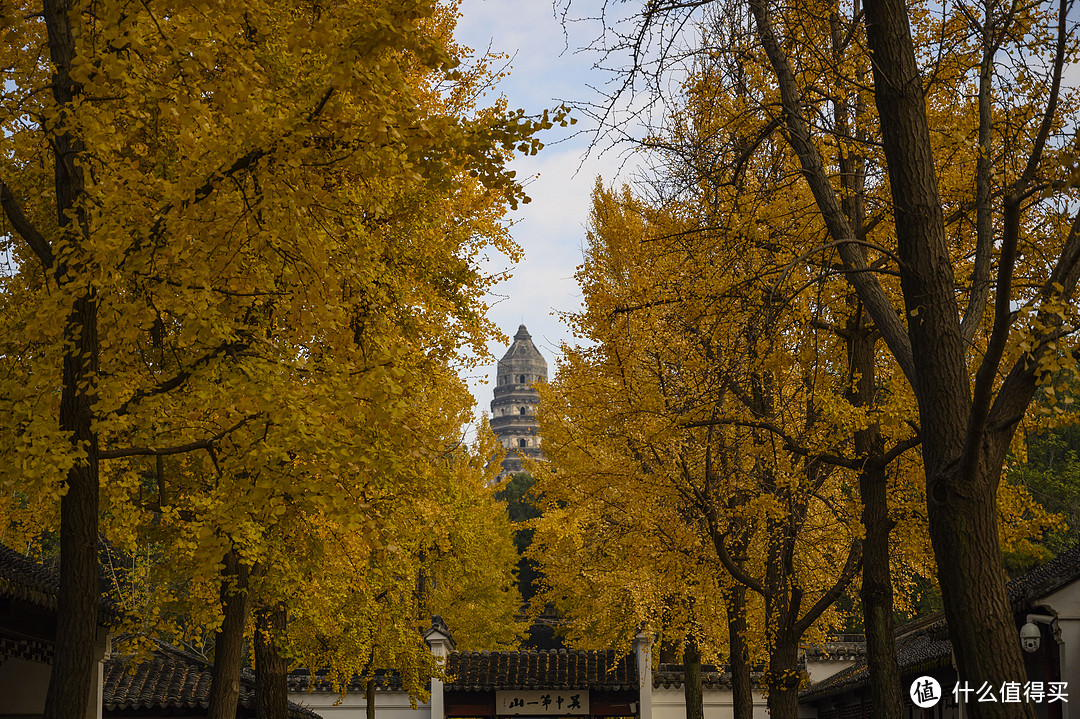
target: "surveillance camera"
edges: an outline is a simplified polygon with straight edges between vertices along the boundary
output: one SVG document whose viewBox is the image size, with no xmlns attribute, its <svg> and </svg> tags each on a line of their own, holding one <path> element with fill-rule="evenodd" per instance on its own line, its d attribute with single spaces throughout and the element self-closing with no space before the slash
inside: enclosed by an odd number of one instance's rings
<svg viewBox="0 0 1080 719">
<path fill-rule="evenodd" d="M 1020 636 L 1022 647 L 1026 652 L 1031 653 L 1036 652 L 1039 648 L 1041 644 L 1041 632 L 1037 625 L 1029 621 L 1021 627 Z"/>
</svg>

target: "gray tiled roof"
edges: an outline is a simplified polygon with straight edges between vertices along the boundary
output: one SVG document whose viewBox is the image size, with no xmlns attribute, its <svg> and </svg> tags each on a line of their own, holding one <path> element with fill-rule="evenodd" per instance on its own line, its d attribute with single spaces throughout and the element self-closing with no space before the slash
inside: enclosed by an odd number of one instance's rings
<svg viewBox="0 0 1080 719">
<path fill-rule="evenodd" d="M 288 687 L 290 692 L 336 692 L 331 678 L 327 672 L 323 671 L 312 673 L 305 669 L 298 669 L 289 673 L 288 680 Z M 374 672 L 375 686 L 376 691 L 385 691 L 400 692 L 405 690 L 400 673 L 394 670 L 387 670 L 379 669 Z M 358 674 L 353 676 L 344 688 L 347 693 L 363 693 L 366 689 L 366 679 Z"/>
<path fill-rule="evenodd" d="M 661 664 L 653 674 L 653 688 L 676 689 L 681 689 L 685 683 L 684 665 L 668 664 Z M 702 690 L 730 691 L 732 687 L 730 671 L 723 670 L 711 665 L 703 665 L 701 669 Z M 760 680 L 763 674 L 759 671 L 752 671 L 751 676 L 751 685 L 756 689 L 760 688 Z"/>
<path fill-rule="evenodd" d="M 952 664 L 952 647 L 949 641 L 920 632 L 897 640 L 897 656 L 900 669 L 905 674 L 931 670 Z M 867 684 L 869 680 L 868 664 L 865 658 L 857 663 L 823 680 L 801 694 L 801 700 L 809 701 L 855 689 Z"/>
<path fill-rule="evenodd" d="M 55 611 L 57 607 L 57 596 L 59 589 L 59 579 L 56 574 L 41 564 L 3 545 L 0 545 L 0 597 L 9 597 L 25 601 L 43 609 Z M 102 597 L 99 602 L 99 624 L 106 626 L 113 624 L 120 614 L 119 609 L 108 598 Z"/>
<path fill-rule="evenodd" d="M 1016 613 L 1021 613 L 1030 609 L 1028 603 L 1053 592 L 1080 577 L 1080 543 L 1062 552 L 1049 561 L 1023 574 L 1007 583 L 1008 597 Z"/>
<path fill-rule="evenodd" d="M 636 659 L 633 655 L 621 657 L 613 651 L 590 651 L 561 649 L 545 651 L 453 652 L 447 657 L 446 672 L 454 679 L 446 685 L 448 689 L 481 691 L 495 689 L 578 689 L 589 688 L 605 690 L 631 689 L 637 686 L 637 672 Z"/>
<path fill-rule="evenodd" d="M 542 650 L 465 652 L 453 651 L 448 655 L 445 670 L 452 680 L 445 685 L 448 690 L 484 691 L 495 689 L 523 689 L 590 688 L 614 690 L 636 687 L 637 674 L 635 657 L 620 657 L 613 651 L 562 650 Z M 327 673 L 317 671 L 313 676 L 304 669 L 289 673 L 289 691 L 334 691 Z M 396 671 L 376 670 L 375 675 L 377 691 L 403 691 L 402 677 Z M 365 691 L 365 680 L 356 674 L 345 688 L 348 693 L 359 693 Z"/>
<path fill-rule="evenodd" d="M 866 647 L 865 640 L 861 641 L 826 641 L 819 644 L 813 644 L 806 647 L 805 655 L 808 659 L 842 661 L 862 658 L 866 656 Z"/>
<path fill-rule="evenodd" d="M 620 656 L 613 651 L 560 650 L 542 650 L 465 652 L 455 651 L 448 653 L 445 669 L 451 680 L 446 685 L 447 690 L 486 691 L 497 689 L 571 689 L 590 688 L 604 690 L 633 689 L 637 684 L 637 669 L 635 656 Z M 289 691 L 334 691 L 326 672 L 317 672 L 313 675 L 304 669 L 289 673 Z M 402 677 L 395 671 L 377 670 L 375 674 L 377 691 L 403 691 Z M 362 693 L 365 689 L 365 680 L 358 675 L 353 677 L 345 688 L 348 693 Z"/>
<path fill-rule="evenodd" d="M 0 545 L 0 596 L 16 598 L 27 601 L 35 605 L 46 609 L 55 610 L 59 583 L 58 577 L 44 566 L 5 546 Z"/>
<path fill-rule="evenodd" d="M 952 665 L 952 647 L 947 635 L 947 626 L 943 612 L 936 612 L 903 625 L 896 630 L 897 652 L 900 669 L 907 674 Z M 1007 593 L 1014 612 L 1019 614 L 1031 610 L 1030 602 L 1048 594 L 1080 577 L 1080 544 L 1060 553 L 1051 560 L 1023 574 L 1007 583 Z M 802 694 L 803 700 L 812 700 L 857 688 L 870 682 L 867 663 L 865 658 L 856 664 L 818 683 Z"/>
<path fill-rule="evenodd" d="M 158 643 L 158 647 L 146 661 L 137 664 L 131 657 L 117 656 L 107 660 L 104 667 L 103 706 L 107 711 L 128 710 L 160 710 L 175 709 L 202 710 L 208 708 L 212 671 L 212 667 L 194 655 L 163 643 Z M 253 676 L 247 672 L 241 679 L 238 706 L 254 711 L 255 701 Z M 322 719 L 314 712 L 290 701 L 288 715 L 290 719 Z"/>
</svg>

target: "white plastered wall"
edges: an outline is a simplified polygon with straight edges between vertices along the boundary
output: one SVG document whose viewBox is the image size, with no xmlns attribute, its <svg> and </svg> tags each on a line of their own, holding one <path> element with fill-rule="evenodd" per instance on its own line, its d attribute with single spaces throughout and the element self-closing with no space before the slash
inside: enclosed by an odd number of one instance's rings
<svg viewBox="0 0 1080 719">
<path fill-rule="evenodd" d="M 0 662 L 0 697 L 3 697 L 3 712 L 14 714 L 40 714 L 43 710 L 51 672 L 50 665 L 18 658 L 10 658 Z"/>
<path fill-rule="evenodd" d="M 366 702 L 362 693 L 348 694 L 343 699 L 336 693 L 299 693 L 289 693 L 289 700 L 312 709 L 327 719 L 364 719 L 366 715 Z M 378 719 L 431 719 L 430 707 L 426 704 L 418 704 L 415 710 L 410 705 L 407 694 L 394 692 L 377 692 L 376 697 L 376 708 Z M 685 709 L 682 689 L 667 689 L 659 688 L 652 691 L 652 719 L 685 719 Z M 705 719 L 730 719 L 733 715 L 731 691 L 707 690 L 703 692 L 704 713 Z M 755 704 L 754 719 L 768 719 L 764 696 L 754 693 Z"/>
<path fill-rule="evenodd" d="M 654 688 L 652 694 L 652 703 L 653 719 L 686 719 L 683 688 Z M 703 694 L 704 719 L 733 719 L 732 692 L 704 689 Z M 754 719 L 768 719 L 765 697 L 754 692 Z"/>
<path fill-rule="evenodd" d="M 1080 716 L 1080 711 L 1073 707 L 1074 702 L 1080 701 L 1080 581 L 1074 581 L 1064 587 L 1038 600 L 1033 604 L 1047 606 L 1057 614 L 1057 623 L 1060 630 L 1060 645 L 1061 679 L 1068 683 L 1069 703 L 1061 705 L 1063 719 Z"/>
<path fill-rule="evenodd" d="M 313 710 L 325 719 L 364 719 L 366 715 L 366 701 L 363 693 L 349 694 L 342 698 L 336 693 L 315 692 L 311 693 L 301 692 L 290 692 L 288 697 L 290 701 Z M 376 692 L 375 707 L 378 719 L 430 719 L 431 715 L 429 704 L 418 704 L 413 710 L 406 692 Z"/>
<path fill-rule="evenodd" d="M 855 664 L 856 660 L 811 659 L 807 659 L 806 666 L 811 686 Z"/>
<path fill-rule="evenodd" d="M 26 714 L 33 715 L 43 713 L 52 667 L 48 663 L 13 657 L 4 659 L 0 656 L 0 714 Z M 85 719 L 102 719 L 103 663 L 109 644 L 109 635 L 106 629 L 99 627 L 94 647 L 97 659 L 86 712 Z"/>
</svg>

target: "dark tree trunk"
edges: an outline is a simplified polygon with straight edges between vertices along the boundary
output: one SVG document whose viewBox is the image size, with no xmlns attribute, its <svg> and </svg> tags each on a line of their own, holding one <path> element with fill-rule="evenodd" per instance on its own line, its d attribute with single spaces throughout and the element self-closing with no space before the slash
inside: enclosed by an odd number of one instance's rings
<svg viewBox="0 0 1080 719">
<path fill-rule="evenodd" d="M 751 680 L 751 668 L 746 636 L 745 599 L 747 589 L 737 583 L 730 591 L 727 608 L 729 636 L 729 662 L 733 699 L 733 719 L 753 719 L 753 690 Z"/>
<path fill-rule="evenodd" d="M 368 679 L 365 685 L 365 701 L 366 719 L 375 719 L 376 714 L 375 683 L 374 677 Z"/>
<path fill-rule="evenodd" d="M 798 693 L 804 674 L 798 663 L 798 644 L 804 634 L 847 588 L 858 571 L 862 556 L 862 539 L 853 538 L 839 576 L 829 588 L 809 606 L 802 606 L 805 595 L 797 573 L 794 559 L 799 532 L 807 512 L 805 500 L 794 495 L 777 482 L 771 468 L 759 462 L 758 469 L 760 492 L 777 498 L 786 508 L 786 516 L 769 516 L 765 521 L 765 570 L 763 580 L 757 580 L 742 567 L 750 529 L 716 532 L 714 523 L 710 536 L 718 558 L 735 580 L 764 598 L 769 662 L 765 679 L 771 716 L 794 719 L 797 714 Z M 815 472 L 821 469 L 808 464 L 805 471 Z M 766 412 L 758 410 L 758 416 L 768 416 Z M 819 477 L 807 475 L 812 483 Z M 763 401 L 757 407 L 767 406 Z"/>
<path fill-rule="evenodd" d="M 44 713 L 46 719 L 66 719 L 85 716 L 94 678 L 99 592 L 98 585 L 97 533 L 98 511 L 98 450 L 96 434 L 91 432 L 92 398 L 77 387 L 97 370 L 96 305 L 92 299 L 84 298 L 77 301 L 65 334 L 80 354 L 67 354 L 64 359 L 64 386 L 62 394 L 60 423 L 61 429 L 72 434 L 73 442 L 88 449 L 88 457 L 70 469 L 67 476 L 67 492 L 61 500 L 59 588 L 57 606 L 57 627 L 51 678 Z"/>
<path fill-rule="evenodd" d="M 862 522 L 865 529 L 861 593 L 872 703 L 879 719 L 901 719 L 903 712 L 903 696 L 895 645 L 893 612 L 894 602 L 890 566 L 889 538 L 894 524 L 889 516 L 887 467 L 879 461 L 884 453 L 884 443 L 876 424 L 854 433 L 855 454 L 863 461 L 863 468 L 859 475 L 860 498 L 863 505 Z M 873 335 L 862 326 L 862 309 L 857 307 L 849 324 L 848 335 L 850 375 L 857 378 L 850 392 L 851 402 L 858 407 L 873 406 L 876 387 L 875 372 L 875 340 Z"/>
<path fill-rule="evenodd" d="M 887 498 L 887 475 L 883 467 L 863 470 L 860 476 L 860 494 L 863 504 L 863 522 L 865 530 L 862 584 L 860 593 L 863 609 L 864 632 L 866 636 L 868 666 L 870 677 L 871 703 L 876 709 L 877 719 L 901 719 L 903 715 L 903 695 L 895 645 L 893 613 L 894 602 L 889 561 L 889 536 L 893 523 L 888 514 Z"/>
<path fill-rule="evenodd" d="M 986 428 L 984 410 L 973 405 L 950 256 L 938 194 L 921 79 L 915 59 L 905 3 L 894 0 L 869 0 L 866 4 L 867 39 L 873 58 L 875 94 L 892 193 L 901 276 L 913 362 L 911 379 L 919 405 L 927 490 L 927 513 L 949 629 L 961 681 L 996 686 L 1025 676 L 1013 620 L 1008 606 L 998 540 L 996 489 L 1001 467 L 999 459 L 1009 438 L 998 428 Z M 972 718 L 1035 717 L 1032 705 L 977 702 L 968 706 Z M 989 390 L 981 368 L 976 380 L 975 399 L 982 403 Z"/>
<path fill-rule="evenodd" d="M 983 274 L 990 266 L 985 257 L 976 258 L 968 316 L 961 324 L 950 244 L 946 237 L 927 117 L 923 83 L 915 57 L 906 4 L 900 0 L 867 0 L 864 18 L 874 78 L 873 88 L 892 199 L 904 309 L 898 313 L 864 259 L 812 138 L 796 76 L 772 24 L 772 2 L 749 0 L 761 43 L 775 71 L 783 107 L 788 140 L 798 156 L 806 180 L 848 272 L 846 276 L 914 390 L 918 402 L 927 493 L 927 515 L 960 681 L 997 686 L 1025 675 L 1014 624 L 1006 598 L 996 519 L 996 491 L 1008 443 L 1033 394 L 1036 365 L 1027 356 L 1016 362 L 994 395 L 1012 319 L 1012 276 L 1018 252 L 1021 204 L 1029 197 L 1053 123 L 1067 38 L 1066 19 L 1060 18 L 1051 89 L 1039 133 L 1021 176 L 1004 192 L 993 328 L 972 384 L 968 362 L 970 332 L 983 321 L 981 292 L 987 290 Z M 1069 299 L 1080 275 L 1080 233 L 1072 231 L 1041 295 L 1045 300 L 1058 293 Z M 1032 705 L 977 702 L 968 706 L 971 717 L 1035 717 Z M 996 239 L 989 237 L 985 186 L 977 187 L 977 253 L 993 250 Z M 1049 350 L 1053 332 L 1047 330 L 1032 353 L 1036 360 Z M 979 164 L 977 183 L 986 182 L 986 166 Z M 980 146 L 988 140 L 980 127 Z"/>
<path fill-rule="evenodd" d="M 63 382 L 60 405 L 60 430 L 70 433 L 72 444 L 85 450 L 86 456 L 68 471 L 60 518 L 60 579 L 57 607 L 57 633 L 51 677 L 43 715 L 48 719 L 74 719 L 85 717 L 94 677 L 98 592 L 97 530 L 98 526 L 99 447 L 96 433 L 92 429 L 95 380 L 99 359 L 96 295 L 90 287 L 83 287 L 81 254 L 87 231 L 85 216 L 79 205 L 85 188 L 83 172 L 79 164 L 84 149 L 81 140 L 66 131 L 48 138 L 54 149 L 54 177 L 58 222 L 61 232 L 53 254 L 58 258 L 53 269 L 57 285 L 75 296 L 64 330 Z M 75 53 L 75 38 L 71 25 L 71 2 L 46 0 L 43 7 L 51 60 L 53 64 L 52 91 L 55 102 L 61 107 L 70 105 L 80 96 L 83 89 L 68 76 Z"/>
<path fill-rule="evenodd" d="M 945 501 L 930 500 L 930 534 L 938 566 L 944 606 L 960 680 L 966 680 L 977 687 L 985 681 L 996 687 L 1009 680 L 1000 677 L 1026 677 L 1015 625 L 1009 610 L 998 542 L 997 510 L 994 493 L 966 490 L 968 500 L 960 501 L 962 489 L 985 481 L 985 477 L 946 477 L 927 483 L 930 495 L 944 485 L 952 499 Z M 1034 709 L 1029 705 L 1006 704 L 998 706 L 985 702 L 969 704 L 969 715 L 975 719 L 1014 717 L 1034 718 Z"/>
<path fill-rule="evenodd" d="M 279 606 L 271 609 L 261 609 L 257 614 L 257 627 L 255 647 L 256 693 L 257 716 L 261 719 L 286 719 L 288 711 L 287 663 L 278 649 L 287 625 L 286 610 Z"/>
<path fill-rule="evenodd" d="M 798 669 L 798 643 L 780 634 L 774 640 L 774 644 L 770 652 L 768 678 L 768 694 L 767 703 L 770 719 L 798 719 L 798 694 L 802 679 L 802 674 Z"/>
<path fill-rule="evenodd" d="M 235 719 L 238 705 L 244 634 L 249 605 L 247 586 L 249 569 L 240 562 L 237 553 L 231 549 L 225 556 L 221 595 L 224 617 L 222 625 L 216 636 L 213 674 L 209 697 L 208 719 Z"/>
<path fill-rule="evenodd" d="M 684 678 L 684 690 L 685 712 L 686 719 L 704 719 L 703 702 L 703 693 L 701 673 L 701 660 L 700 651 L 693 636 L 687 638 L 683 656 Z"/>
<path fill-rule="evenodd" d="M 800 603 L 798 597 L 801 593 L 793 564 L 793 555 L 796 527 L 789 517 L 770 517 L 766 522 L 769 546 L 766 551 L 765 587 L 767 591 L 764 597 L 767 640 L 769 648 L 768 668 L 766 673 L 767 703 L 771 719 L 797 719 L 798 694 L 802 679 L 798 658 L 798 641 L 800 633 L 793 629 L 799 622 Z M 775 479 L 770 471 L 767 484 L 777 495 Z M 793 510 L 789 505 L 787 511 L 792 514 Z"/>
</svg>

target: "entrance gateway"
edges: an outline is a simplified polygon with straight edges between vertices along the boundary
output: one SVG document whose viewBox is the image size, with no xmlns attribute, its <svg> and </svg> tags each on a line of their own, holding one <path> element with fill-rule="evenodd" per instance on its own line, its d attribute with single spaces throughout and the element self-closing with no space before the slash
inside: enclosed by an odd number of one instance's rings
<svg viewBox="0 0 1080 719">
<path fill-rule="evenodd" d="M 619 656 L 615 651 L 549 650 L 457 652 L 449 631 L 441 617 L 436 616 L 423 636 L 450 681 L 431 676 L 429 701 L 419 704 L 404 689 L 402 677 L 397 671 L 375 671 L 375 708 L 377 719 L 601 719 L 654 719 L 651 663 L 649 657 L 652 635 L 638 634 L 629 656 Z M 356 674 L 340 694 L 323 674 L 297 670 L 289 674 L 289 699 L 315 711 L 324 719 L 366 719 L 366 681 Z"/>
<path fill-rule="evenodd" d="M 447 656 L 446 671 L 454 680 L 445 685 L 443 693 L 444 713 L 447 719 L 465 717 L 491 719 L 502 717 L 536 718 L 545 717 L 632 717 L 640 715 L 638 653 L 620 657 L 613 651 L 545 650 L 544 651 L 452 652 Z"/>
<path fill-rule="evenodd" d="M 416 703 L 404 689 L 400 673 L 378 670 L 375 677 L 376 719 L 686 719 L 683 666 L 661 664 L 654 675 L 650 656 L 653 637 L 642 631 L 634 638 L 632 651 L 624 657 L 613 651 L 550 650 L 476 652 L 458 651 L 442 618 L 433 616 L 432 625 L 423 635 L 433 655 L 443 663 L 448 682 L 432 676 L 428 703 Z M 366 684 L 358 674 L 340 695 L 324 677 L 298 671 L 289 675 L 290 700 L 315 710 L 324 719 L 366 719 Z M 702 669 L 703 708 L 706 719 L 730 719 L 734 713 L 730 678 L 725 672 Z M 830 645 L 825 656 L 806 656 L 809 675 L 822 678 L 838 671 L 838 664 L 853 665 L 857 659 L 841 647 Z M 754 719 L 768 719 L 765 698 L 756 685 L 753 689 Z"/>
</svg>

